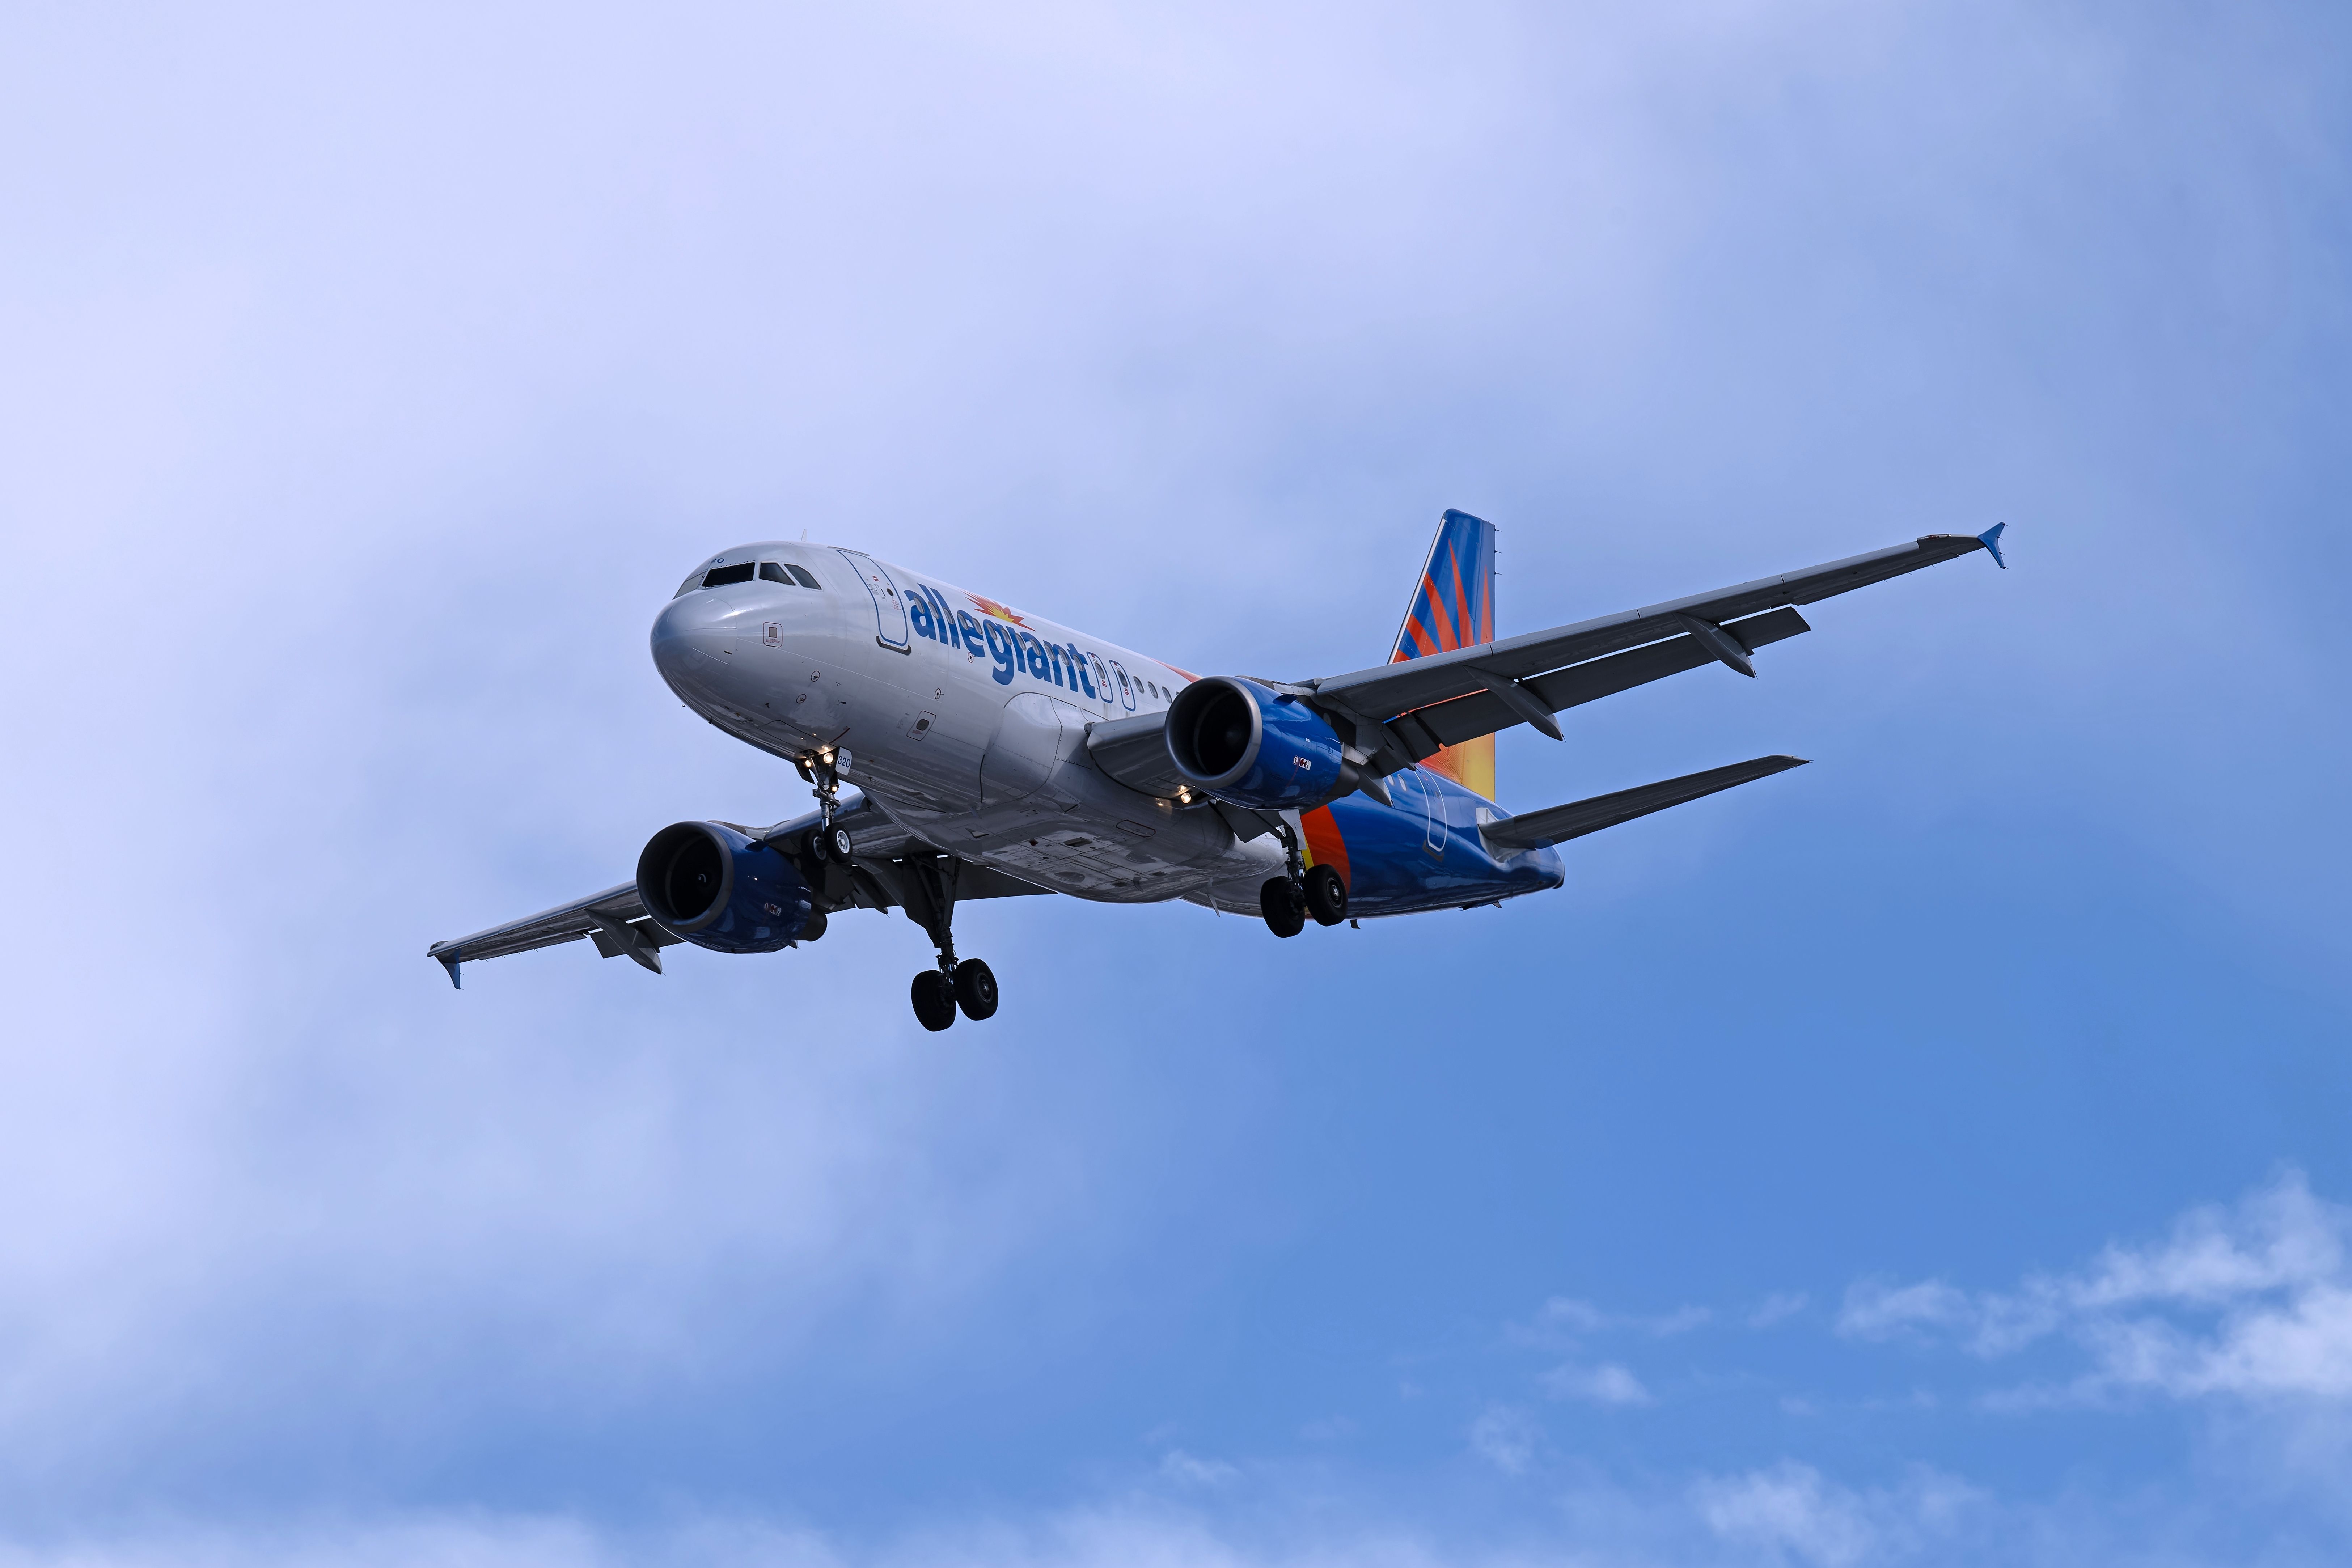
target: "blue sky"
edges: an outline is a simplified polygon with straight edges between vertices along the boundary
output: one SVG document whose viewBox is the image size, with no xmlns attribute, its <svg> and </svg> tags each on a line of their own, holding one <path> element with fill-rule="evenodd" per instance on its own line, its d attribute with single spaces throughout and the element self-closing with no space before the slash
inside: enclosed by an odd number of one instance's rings
<svg viewBox="0 0 2352 1568">
<path fill-rule="evenodd" d="M 2339 608 L 2347 572 L 2347 23 L 2330 6 L 1719 4 L 1634 7 L 14 7 L 0 29 L 0 499 L 12 855 L 0 1106 L 0 1562 L 16 1563 L 963 1565 L 2326 1563 L 2352 1552 L 2352 1235 Z M 982 905 L 959 925 L 1007 991 L 992 1025 L 923 1035 L 903 1002 L 924 945 L 904 920 L 840 920 L 820 948 L 751 960 L 677 949 L 661 979 L 572 947 L 484 966 L 453 996 L 425 944 L 614 882 L 663 822 L 784 816 L 803 787 L 682 711 L 645 654 L 651 615 L 696 557 L 806 528 L 1202 669 L 1315 675 L 1378 660 L 1440 509 L 1500 525 L 1499 622 L 1525 631 L 1941 532 L 2009 522 L 2009 573 L 1979 558 L 1824 605 L 1752 683 L 1708 671 L 1576 710 L 1565 742 L 1502 741 L 1504 802 L 1527 809 L 1769 751 L 1815 766 L 1573 845 L 1567 890 L 1511 906 L 1276 941 L 1195 910 Z"/>
</svg>

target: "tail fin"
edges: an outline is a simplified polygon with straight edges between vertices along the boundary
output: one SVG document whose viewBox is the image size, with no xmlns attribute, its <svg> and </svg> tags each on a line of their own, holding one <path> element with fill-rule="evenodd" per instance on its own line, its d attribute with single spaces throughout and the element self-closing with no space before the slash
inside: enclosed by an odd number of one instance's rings
<svg viewBox="0 0 2352 1568">
<path fill-rule="evenodd" d="M 1426 561 L 1414 588 L 1390 662 L 1399 662 L 1493 640 L 1496 529 L 1492 524 L 1465 512 L 1450 509 L 1444 513 Z M 1495 796 L 1495 740 L 1490 735 L 1443 748 L 1422 765 L 1490 800 Z"/>
</svg>

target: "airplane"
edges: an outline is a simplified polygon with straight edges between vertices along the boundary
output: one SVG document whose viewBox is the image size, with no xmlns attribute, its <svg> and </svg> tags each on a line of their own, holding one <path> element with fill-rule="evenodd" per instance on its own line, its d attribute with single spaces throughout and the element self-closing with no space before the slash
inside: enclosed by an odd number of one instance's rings
<svg viewBox="0 0 2352 1568">
<path fill-rule="evenodd" d="M 1062 894 L 1107 904 L 1186 903 L 1261 919 L 1277 938 L 1368 918 L 1486 906 L 1564 884 L 1561 842 L 1804 764 L 1794 756 L 1768 756 L 1519 815 L 1496 804 L 1494 736 L 1521 724 L 1559 741 L 1559 712 L 1637 685 L 1717 663 L 1751 678 L 1758 651 L 1811 630 L 1797 607 L 1984 549 L 2003 570 L 2000 523 L 1980 536 L 1939 534 L 1782 576 L 1514 637 L 1494 637 L 1496 526 L 1452 508 L 1443 514 L 1387 664 L 1307 681 L 1194 673 L 846 547 L 773 540 L 728 549 L 694 568 L 653 622 L 650 653 L 661 677 L 688 707 L 727 734 L 794 765 L 817 809 L 767 826 L 681 821 L 651 835 L 627 883 L 427 949 L 458 988 L 461 965 L 582 939 L 659 974 L 662 948 L 684 943 L 728 954 L 769 953 L 817 941 L 843 911 L 901 909 L 937 950 L 909 988 L 916 1019 L 933 1032 L 997 1012 L 999 984 L 986 962 L 956 955 L 952 915 L 970 900 Z"/>
</svg>

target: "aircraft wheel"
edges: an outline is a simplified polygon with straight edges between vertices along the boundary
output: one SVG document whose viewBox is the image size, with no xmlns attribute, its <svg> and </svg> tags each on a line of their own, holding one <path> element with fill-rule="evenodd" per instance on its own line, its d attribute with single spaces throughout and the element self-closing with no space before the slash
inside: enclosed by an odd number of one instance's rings
<svg viewBox="0 0 2352 1568">
<path fill-rule="evenodd" d="M 954 1024 L 956 1014 L 956 998 L 947 977 L 936 969 L 921 971 L 914 977 L 911 988 L 911 998 L 914 1011 L 922 1027 L 933 1032 L 943 1031 Z"/>
<path fill-rule="evenodd" d="M 1318 865 L 1308 869 L 1304 879 L 1304 894 L 1307 910 L 1318 924 L 1327 926 L 1338 925 L 1346 920 L 1348 908 L 1348 887 L 1334 867 L 1328 865 Z"/>
<path fill-rule="evenodd" d="M 1261 888 L 1261 908 L 1263 916 L 1275 936 L 1286 938 L 1300 934 L 1305 925 L 1306 903 L 1297 885 L 1285 876 L 1267 880 Z"/>
<path fill-rule="evenodd" d="M 795 938 L 797 942 L 807 943 L 817 941 L 824 936 L 828 927 L 828 920 L 825 912 L 821 909 L 812 909 Z"/>
<path fill-rule="evenodd" d="M 998 987 L 992 971 L 984 961 L 967 959 L 957 963 L 953 981 L 954 999 L 967 1017 L 975 1021 L 986 1020 L 996 1012 L 999 1001 Z"/>
</svg>

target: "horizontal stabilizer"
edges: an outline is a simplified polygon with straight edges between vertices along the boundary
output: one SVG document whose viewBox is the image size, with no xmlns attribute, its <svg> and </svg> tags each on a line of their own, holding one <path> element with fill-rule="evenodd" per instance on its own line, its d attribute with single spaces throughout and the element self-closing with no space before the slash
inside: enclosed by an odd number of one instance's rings
<svg viewBox="0 0 2352 1568">
<path fill-rule="evenodd" d="M 1805 758 L 1772 755 L 1495 821 L 1479 830 L 1491 852 L 1500 859 L 1529 849 L 1560 842 L 1805 764 Z"/>
</svg>

